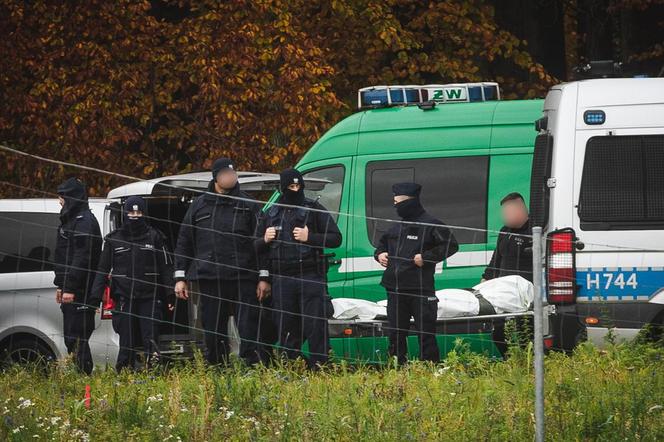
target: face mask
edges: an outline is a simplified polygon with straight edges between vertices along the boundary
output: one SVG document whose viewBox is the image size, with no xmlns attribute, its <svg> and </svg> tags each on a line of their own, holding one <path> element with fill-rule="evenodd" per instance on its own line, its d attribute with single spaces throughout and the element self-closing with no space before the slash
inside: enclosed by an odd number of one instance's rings
<svg viewBox="0 0 664 442">
<path fill-rule="evenodd" d="M 134 217 L 126 216 L 125 218 L 125 222 L 124 226 L 130 234 L 134 235 L 144 233 L 147 229 L 147 223 L 142 216 L 138 217 Z"/>
<path fill-rule="evenodd" d="M 398 203 L 395 206 L 397 213 L 400 217 L 405 219 L 414 218 L 421 214 L 423 210 L 418 198 L 412 198 Z"/>
<path fill-rule="evenodd" d="M 87 201 L 78 200 L 72 197 L 64 197 L 64 203 L 60 211 L 61 218 L 68 218 L 79 212 L 83 208 L 87 207 Z"/>
<path fill-rule="evenodd" d="M 304 200 L 304 192 L 302 188 L 298 191 L 294 191 L 289 189 L 285 189 L 282 193 L 281 200 L 280 202 L 291 205 L 301 205 Z"/>
</svg>

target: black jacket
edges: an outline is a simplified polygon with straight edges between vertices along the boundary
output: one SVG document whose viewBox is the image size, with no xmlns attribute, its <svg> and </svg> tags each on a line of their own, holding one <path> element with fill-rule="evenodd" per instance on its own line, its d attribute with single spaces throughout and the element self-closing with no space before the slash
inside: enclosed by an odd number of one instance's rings
<svg viewBox="0 0 664 442">
<path fill-rule="evenodd" d="M 490 279 L 512 275 L 520 275 L 532 282 L 532 236 L 532 232 L 529 220 L 522 227 L 515 229 L 504 227 L 500 231 L 495 249 L 491 260 L 482 277 L 484 279 Z"/>
<path fill-rule="evenodd" d="M 378 262 L 378 256 L 384 252 L 388 252 L 388 265 L 383 275 L 381 283 L 389 291 L 412 290 L 420 290 L 429 292 L 434 290 L 434 275 L 436 264 L 451 256 L 458 251 L 458 243 L 449 229 L 439 220 L 425 212 L 407 221 L 416 223 L 437 224 L 441 227 L 404 223 L 397 223 L 380 238 L 378 246 L 373 256 Z M 421 254 L 425 264 L 419 268 L 414 262 L 415 254 Z"/>
<path fill-rule="evenodd" d="M 191 205 L 185 216 L 180 228 L 175 255 L 175 280 L 213 280 L 258 279 L 256 254 L 253 245 L 261 206 L 258 202 L 246 201 L 252 198 L 240 190 L 239 183 L 229 194 L 231 198 L 215 193 L 214 182 L 211 181 L 207 193 L 196 198 Z"/>
<path fill-rule="evenodd" d="M 91 302 L 98 306 L 110 276 L 111 297 L 116 301 L 123 297 L 133 299 L 164 299 L 165 295 L 171 292 L 173 287 L 171 257 L 167 250 L 165 238 L 162 233 L 147 225 L 144 230 L 137 234 L 133 234 L 122 228 L 115 231 L 106 236 L 97 274 L 91 293 Z"/>
<path fill-rule="evenodd" d="M 99 224 L 89 208 L 85 191 L 81 184 L 81 188 L 67 189 L 68 193 L 65 196 L 65 205 L 60 216 L 61 224 L 58 230 L 54 258 L 54 268 L 55 272 L 54 285 L 65 293 L 73 293 L 75 297 L 74 303 L 88 304 L 88 295 L 93 283 L 101 249 L 102 239 Z"/>
<path fill-rule="evenodd" d="M 306 197 L 301 207 L 290 207 L 275 205 L 269 207 L 263 215 L 257 233 L 257 238 L 255 245 L 260 257 L 261 269 L 267 269 L 270 273 L 275 275 L 284 274 L 288 275 L 297 274 L 303 271 L 316 271 L 320 273 L 325 273 L 326 267 L 322 253 L 325 248 L 335 248 L 340 246 L 342 242 L 342 235 L 335 221 L 322 205 Z M 292 232 L 295 227 L 304 227 L 305 225 L 309 228 L 308 241 L 304 243 L 295 240 Z M 267 245 L 264 240 L 264 234 L 267 227 L 280 227 L 277 238 Z M 262 279 L 270 279 L 263 275 Z"/>
</svg>

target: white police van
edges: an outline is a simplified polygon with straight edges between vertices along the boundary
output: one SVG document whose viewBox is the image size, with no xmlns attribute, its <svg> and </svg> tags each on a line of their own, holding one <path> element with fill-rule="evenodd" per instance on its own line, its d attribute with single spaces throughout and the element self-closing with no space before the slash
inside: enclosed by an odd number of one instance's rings
<svg viewBox="0 0 664 442">
<path fill-rule="evenodd" d="M 664 78 L 618 78 L 586 80 L 562 84 L 552 88 L 546 97 L 542 118 L 535 123 L 539 133 L 536 140 L 531 179 L 531 218 L 534 225 L 543 226 L 546 237 L 545 285 L 549 303 L 556 305 L 563 318 L 558 326 L 568 346 L 586 337 L 600 345 L 609 331 L 619 338 L 633 338 L 648 323 L 659 331 L 664 323 Z"/>
<path fill-rule="evenodd" d="M 43 359 L 49 360 L 64 357 L 67 353 L 63 338 L 62 314 L 55 298 L 53 263 L 59 218 L 60 206 L 56 198 L 41 199 L 0 199 L 0 292 L 0 366 L 12 362 L 37 362 Z M 103 321 L 98 314 L 95 318 L 96 328 L 90 340 L 91 350 L 95 364 L 102 365 L 106 363 L 114 364 L 119 341 L 111 326 L 110 321 Z M 109 200 L 92 198 L 88 201 L 90 209 L 98 221 L 103 232 L 109 232 L 109 218 L 104 216 Z"/>
</svg>

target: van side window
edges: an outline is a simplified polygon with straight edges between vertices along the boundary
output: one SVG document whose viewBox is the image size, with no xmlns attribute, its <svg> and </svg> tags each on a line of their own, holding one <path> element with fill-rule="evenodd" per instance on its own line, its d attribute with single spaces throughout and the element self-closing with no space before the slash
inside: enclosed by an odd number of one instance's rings
<svg viewBox="0 0 664 442">
<path fill-rule="evenodd" d="M 53 270 L 54 249 L 60 221 L 57 213 L 1 212 L 0 217 L 3 227 L 0 231 L 0 273 L 47 271 Z"/>
<path fill-rule="evenodd" d="M 432 215 L 449 225 L 467 227 L 471 229 L 451 229 L 460 244 L 481 244 L 486 242 L 487 218 L 486 214 L 487 202 L 488 156 L 468 156 L 465 157 L 431 158 L 411 160 L 395 160 L 368 162 L 366 173 L 366 206 L 368 235 L 372 244 L 376 246 L 382 234 L 388 230 L 392 223 L 380 219 L 399 219 L 393 204 L 392 184 L 407 181 L 415 181 L 423 186 L 421 198 L 423 206 Z"/>
<path fill-rule="evenodd" d="M 334 220 L 337 221 L 340 208 L 345 171 L 343 166 L 339 165 L 321 168 L 302 173 L 305 180 L 305 194 L 307 198 L 318 200 L 331 214 Z M 325 180 L 328 183 L 307 183 L 307 179 Z"/>
<path fill-rule="evenodd" d="M 640 135 L 638 136 L 597 136 L 589 139 L 586 146 L 578 209 L 581 230 L 664 230 L 664 198 L 661 193 L 664 188 L 664 135 Z"/>
</svg>

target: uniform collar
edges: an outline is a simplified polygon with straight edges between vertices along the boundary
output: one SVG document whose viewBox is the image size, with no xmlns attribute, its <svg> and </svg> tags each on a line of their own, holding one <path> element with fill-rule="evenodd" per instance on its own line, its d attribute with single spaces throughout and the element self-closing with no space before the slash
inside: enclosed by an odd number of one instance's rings
<svg viewBox="0 0 664 442">
<path fill-rule="evenodd" d="M 214 180 L 211 180 L 208 185 L 207 191 L 204 195 L 204 199 L 215 202 L 217 204 L 234 204 L 237 200 L 233 198 L 224 198 L 225 195 L 236 197 L 240 196 L 240 184 L 238 181 L 236 184 L 230 191 L 224 194 L 219 193 L 216 191 L 215 184 Z"/>
</svg>

